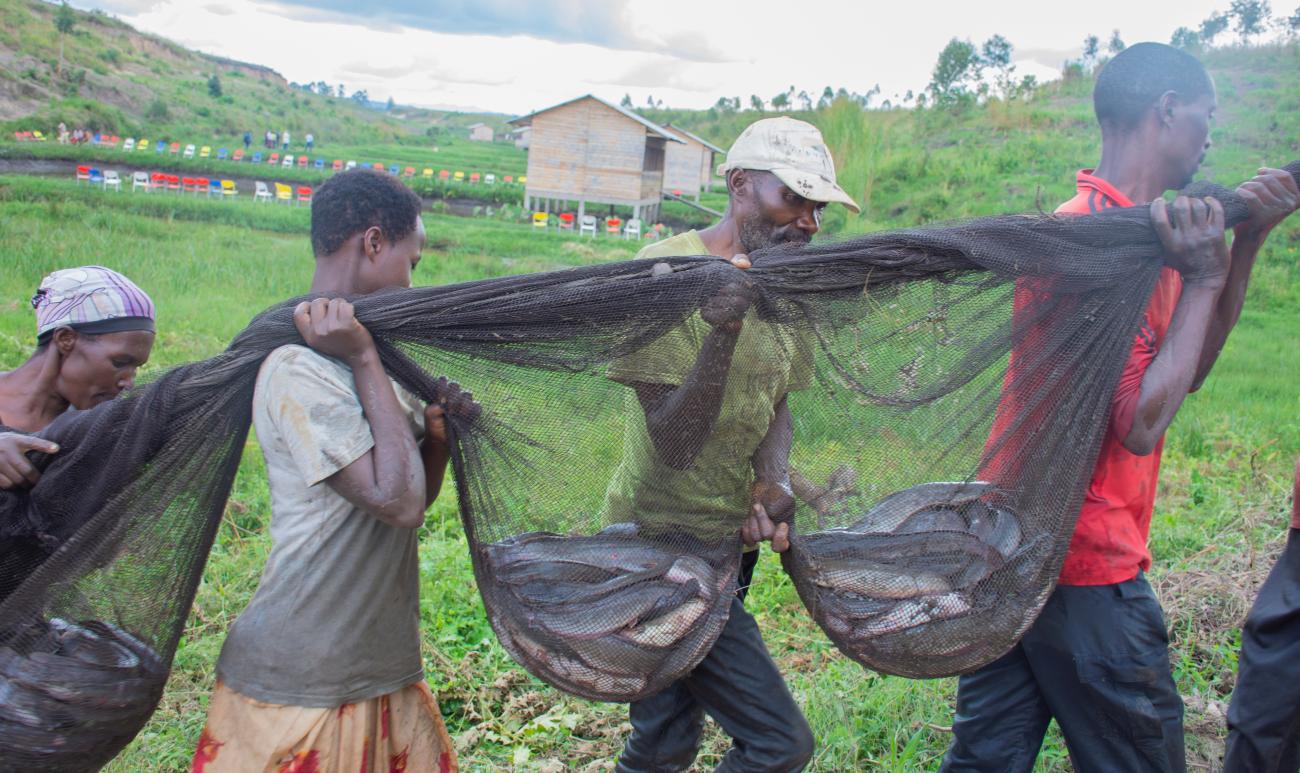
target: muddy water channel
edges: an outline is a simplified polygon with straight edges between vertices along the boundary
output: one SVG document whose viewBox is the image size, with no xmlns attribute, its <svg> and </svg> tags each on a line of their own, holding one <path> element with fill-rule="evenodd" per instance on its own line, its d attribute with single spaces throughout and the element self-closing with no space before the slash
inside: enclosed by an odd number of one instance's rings
<svg viewBox="0 0 1300 773">
<path fill-rule="evenodd" d="M 177 170 L 163 170 L 147 164 L 123 163 L 131 160 L 128 155 L 110 164 L 100 161 L 76 161 L 57 159 L 20 159 L 0 158 L 0 175 L 17 174 L 53 178 L 74 178 L 77 165 L 82 165 L 115 170 L 121 175 L 123 191 L 129 191 L 131 187 L 131 175 L 138 171 L 150 174 L 161 171 L 184 176 L 201 176 L 212 172 L 191 171 L 184 173 Z M 425 210 L 435 209 L 441 213 L 465 217 L 492 216 L 501 206 L 465 198 L 423 198 Z M 242 194 L 252 195 L 255 181 L 267 182 L 269 188 L 275 180 L 274 168 L 267 168 L 268 174 L 250 176 L 245 172 L 257 168 L 249 164 L 232 164 L 233 169 L 221 171 L 219 179 L 233 180 Z M 692 225 L 673 217 L 661 217 L 661 221 L 678 231 L 689 229 Z M 304 183 L 292 182 L 295 188 Z"/>
</svg>

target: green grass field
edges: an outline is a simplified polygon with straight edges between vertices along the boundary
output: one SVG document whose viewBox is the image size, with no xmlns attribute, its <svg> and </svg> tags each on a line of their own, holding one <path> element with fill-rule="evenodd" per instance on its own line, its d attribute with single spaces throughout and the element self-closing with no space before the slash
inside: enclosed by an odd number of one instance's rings
<svg viewBox="0 0 1300 773">
<path fill-rule="evenodd" d="M 1186 700 L 1189 759 L 1195 768 L 1213 769 L 1224 731 L 1221 711 L 1233 684 L 1239 623 L 1284 536 L 1292 465 L 1300 446 L 1300 356 L 1294 333 L 1300 326 L 1300 220 L 1294 217 L 1270 239 L 1256 269 L 1245 312 L 1206 387 L 1189 399 L 1169 433 L 1152 534 L 1155 582 L 1170 619 L 1177 682 Z M 150 370 L 213 354 L 266 305 L 307 289 L 311 266 L 306 209 L 89 191 L 70 182 L 1 177 L 0 199 L 0 368 L 14 367 L 31 351 L 33 319 L 26 301 L 44 272 L 93 262 L 121 270 L 150 290 L 159 306 L 161 331 Z M 1071 193 L 1073 170 L 1095 161 L 1096 141 L 1083 86 L 1067 84 L 1028 105 L 1007 109 L 997 104 L 960 115 L 902 112 L 860 114 L 840 106 L 814 116 L 832 145 L 847 189 L 865 205 L 861 218 L 833 208 L 827 231 L 848 233 L 940 219 L 1051 207 Z M 474 583 L 453 497 L 445 496 L 433 506 L 421 535 L 422 624 L 426 669 L 466 771 L 608 770 L 625 733 L 625 708 L 566 697 L 525 674 L 506 656 L 489 629 Z M 872 674 L 840 655 L 808 617 L 775 557 L 765 551 L 748 603 L 819 740 L 812 771 L 932 771 L 947 744 L 954 680 L 915 681 Z M 227 627 L 252 596 L 267 549 L 268 494 L 260 455 L 251 441 L 161 706 L 146 728 L 110 771 L 184 771 L 202 725 L 215 662 Z M 1281 164 L 1300 154 L 1296 46 L 1263 52 L 1217 51 L 1209 58 L 1220 86 L 1221 114 L 1206 172 L 1222 182 L 1236 182 L 1262 162 Z M 498 218 L 464 218 L 428 212 L 429 247 L 415 277 L 418 284 L 436 284 L 628 258 L 636 246 L 620 240 L 580 241 Z M 1040 771 L 1070 770 L 1060 735 L 1053 731 L 1040 758 Z M 696 769 L 710 770 L 728 745 L 712 725 Z"/>
<path fill-rule="evenodd" d="M 216 159 L 217 147 L 211 147 L 211 156 L 189 158 L 168 152 L 158 153 L 152 150 L 126 152 L 119 148 L 89 145 L 64 145 L 53 142 L 17 142 L 0 137 L 0 161 L 19 165 L 28 162 L 57 162 L 71 175 L 76 165 L 117 170 L 129 187 L 132 170 L 234 180 L 250 196 L 254 188 L 250 180 L 312 186 L 321 185 L 333 172 L 333 160 L 369 167 L 376 163 L 389 172 L 394 164 L 405 177 L 407 167 L 412 170 L 411 186 L 425 198 L 467 200 L 488 205 L 523 205 L 524 185 L 504 180 L 526 172 L 526 154 L 510 145 L 453 140 L 438 146 L 379 145 L 333 148 L 334 153 L 316 152 L 306 167 L 267 163 L 271 154 L 263 150 L 261 163 L 253 163 L 251 153 L 242 161 Z M 465 179 L 457 183 L 452 176 L 459 170 Z M 489 173 L 496 176 L 492 185 L 483 181 Z M 323 169 L 317 171 L 314 160 L 322 159 Z M 470 181 L 473 173 L 483 176 L 479 182 Z M 447 171 L 448 180 L 441 179 L 440 172 Z"/>
<path fill-rule="evenodd" d="M 1236 641 L 1233 629 L 1283 530 L 1288 461 L 1300 448 L 1300 413 L 1292 379 L 1300 360 L 1288 338 L 1300 320 L 1294 229 L 1289 249 L 1280 238 L 1258 268 L 1250 304 L 1218 368 L 1201 394 L 1192 399 L 1172 430 L 1153 539 L 1157 583 L 1168 592 L 1180 686 L 1196 706 L 1223 699 L 1231 685 Z M 57 267 L 97 261 L 142 279 L 159 301 L 163 330 L 151 368 L 213 353 L 262 307 L 304 288 L 311 268 L 303 210 L 246 205 L 248 221 L 234 225 L 141 213 L 47 193 L 45 202 L 11 193 L 30 181 L 0 180 L 0 213 L 7 225 L 0 239 L 0 297 L 9 298 L 0 321 L 2 365 L 17 364 L 29 349 L 31 318 L 23 302 L 39 274 Z M 467 770 L 582 768 L 612 758 L 622 734 L 623 709 L 568 698 L 526 676 L 506 657 L 487 627 L 473 583 L 452 498 L 437 502 L 422 535 L 422 617 L 428 670 Z M 945 744 L 953 682 L 917 682 L 871 674 L 838 654 L 811 623 L 776 561 L 765 555 L 750 604 L 820 739 L 816 770 L 931 769 Z M 200 728 L 216 655 L 228 624 L 252 595 L 266 550 L 267 495 L 259 455 L 250 445 L 218 546 L 212 554 L 164 702 L 152 722 L 113 770 L 183 770 Z M 438 283 L 628 257 L 632 248 L 621 241 L 584 243 L 506 223 L 430 215 L 431 246 L 417 274 L 419 283 Z M 1043 756 L 1043 770 L 1067 770 L 1061 743 L 1053 739 Z M 1191 737 L 1192 752 L 1213 756 L 1214 727 Z M 703 770 L 725 750 L 725 740 L 714 733 L 700 761 Z M 1226 563 L 1232 571 L 1206 589 L 1196 579 L 1221 572 Z"/>
<path fill-rule="evenodd" d="M 211 144 L 209 158 L 197 157 L 204 142 L 179 138 L 180 149 L 191 143 L 196 145 L 196 158 L 187 158 L 170 152 L 156 153 L 156 139 L 150 139 L 148 151 L 124 151 L 121 145 L 113 147 L 86 144 L 66 145 L 55 142 L 18 142 L 9 135 L 0 138 L 0 158 L 21 159 L 57 159 L 99 164 L 108 167 L 126 165 L 218 175 L 252 174 L 251 155 L 256 152 L 261 152 L 263 173 L 294 181 L 317 182 L 326 177 L 314 169 L 315 159 L 322 159 L 328 173 L 334 160 L 353 161 L 366 166 L 379 162 L 384 166 L 414 167 L 418 176 L 424 168 L 433 168 L 435 175 L 442 170 L 495 175 L 499 178 L 526 174 L 527 153 L 505 143 L 484 143 L 458 139 L 423 145 L 388 144 L 319 146 L 309 154 L 311 169 L 271 167 L 267 162 L 272 152 L 255 143 L 241 162 L 217 159 L 218 149 L 225 148 L 232 156 L 235 148 L 242 148 L 242 140 L 220 144 Z M 287 153 L 296 157 L 306 151 L 299 141 Z M 278 146 L 274 152 L 282 153 Z"/>
</svg>

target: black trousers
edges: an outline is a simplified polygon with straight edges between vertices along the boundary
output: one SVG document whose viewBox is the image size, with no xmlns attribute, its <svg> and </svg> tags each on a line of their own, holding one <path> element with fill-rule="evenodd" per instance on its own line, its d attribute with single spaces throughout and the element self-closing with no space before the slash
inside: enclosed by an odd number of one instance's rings
<svg viewBox="0 0 1300 773">
<path fill-rule="evenodd" d="M 1224 773 L 1294 773 L 1300 769 L 1300 530 L 1291 528 L 1284 551 L 1263 585 L 1243 627 L 1238 676 L 1227 717 L 1229 733 L 1224 762 Z"/>
<path fill-rule="evenodd" d="M 1116 585 L 1057 587 L 1034 625 L 1012 651 L 992 663 L 960 678 L 952 742 L 940 770 L 953 772 L 1026 773 L 1032 769 L 1050 720 L 1055 718 L 1064 735 L 1075 770 L 1081 772 L 1185 771 L 1182 706 L 1171 674 L 1163 612 L 1149 584 L 1142 576 Z"/>
<path fill-rule="evenodd" d="M 758 551 L 744 553 L 738 579 L 740 588 L 731 606 L 729 619 L 711 651 L 690 674 L 657 694 L 628 706 L 632 730 L 617 764 L 617 773 L 662 773 L 685 770 L 693 763 L 700 745 L 706 712 L 733 738 L 733 745 L 715 770 L 719 771 L 789 773 L 803 770 L 811 758 L 814 746 L 811 730 L 767 651 L 755 621 L 742 604 L 750 583 Z"/>
</svg>

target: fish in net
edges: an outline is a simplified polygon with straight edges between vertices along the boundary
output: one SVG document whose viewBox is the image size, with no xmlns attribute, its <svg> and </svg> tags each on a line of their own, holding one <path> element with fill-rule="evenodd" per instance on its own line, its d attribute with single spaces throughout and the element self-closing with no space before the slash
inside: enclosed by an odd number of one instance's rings
<svg viewBox="0 0 1300 773">
<path fill-rule="evenodd" d="M 791 385 L 792 548 L 783 560 L 801 597 L 836 646 L 873 669 L 912 676 L 950 675 L 995 659 L 1026 630 L 1054 584 L 1097 451 L 1111 394 L 1161 265 L 1160 245 L 1143 207 L 1082 217 L 1004 216 L 945 226 L 886 232 L 755 256 L 748 272 L 699 255 L 624 262 L 444 286 L 387 291 L 354 299 L 357 318 L 370 330 L 388 374 L 424 401 L 436 400 L 441 375 L 472 389 L 485 410 L 472 421 L 450 415 L 453 472 L 475 576 L 490 622 L 508 652 L 533 674 L 568 693 L 623 702 L 655 693 L 695 667 L 724 625 L 740 555 L 739 522 L 657 504 L 665 467 L 720 488 L 753 478 L 745 449 L 721 444 L 709 463 L 659 465 L 664 450 L 639 441 L 646 417 L 629 385 L 610 377 L 612 368 L 696 327 L 701 306 L 737 280 L 752 284 L 754 296 L 743 329 L 772 332 L 773 347 L 738 343 L 730 374 L 746 374 L 739 392 Z M 50 737 L 78 725 L 93 729 L 58 758 L 61 769 L 93 769 L 114 755 L 142 726 L 159 696 L 245 446 L 257 369 L 275 347 L 302 343 L 291 318 L 296 299 L 264 311 L 217 357 L 171 370 L 116 401 L 64 417 L 41 433 L 64 450 L 35 460 L 43 475 L 33 489 L 0 494 L 0 538 L 39 546 L 39 561 L 29 551 L 0 555 L 0 691 L 25 695 L 23 721 L 0 724 L 0 769 L 32 770 L 51 763 Z M 106 643 L 122 664 L 81 663 L 68 636 Z M 102 683 L 116 668 L 131 703 L 104 712 Z M 1225 202 L 1229 224 L 1245 218 L 1245 203 L 1224 188 L 1200 187 Z M 664 363 L 665 384 L 696 355 L 678 346 L 680 362 Z M 1029 305 L 1011 315 L 1015 286 L 1032 288 Z M 688 416 L 712 439 L 727 424 Z M 35 683 L 72 685 L 72 692 L 30 691 Z M 803 358 L 805 378 L 789 379 L 789 360 Z M 78 679 L 96 668 L 102 681 Z"/>
<path fill-rule="evenodd" d="M 57 617 L 37 623 L 21 639 L 21 648 L 0 647 L 0 754 L 29 771 L 95 770 L 107 762 L 117 750 L 130 741 L 159 701 L 168 671 L 150 645 L 109 623 L 93 620 L 78 624 Z"/>
</svg>

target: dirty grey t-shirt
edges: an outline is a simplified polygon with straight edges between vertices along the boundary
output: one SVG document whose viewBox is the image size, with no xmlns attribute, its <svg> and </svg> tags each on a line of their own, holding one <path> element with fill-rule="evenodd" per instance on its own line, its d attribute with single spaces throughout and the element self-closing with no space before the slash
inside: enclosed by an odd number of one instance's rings
<svg viewBox="0 0 1300 773">
<path fill-rule="evenodd" d="M 323 481 L 372 449 L 374 442 L 348 366 L 301 346 L 284 346 L 272 352 L 260 368 L 253 404 L 253 422 L 265 459 L 270 488 L 272 549 L 253 600 L 232 625 L 217 664 L 218 678 L 238 693 L 267 703 L 329 708 L 390 693 L 423 678 L 419 647 L 417 530 L 393 527 L 357 509 Z M 395 385 L 398 398 L 417 437 L 423 434 L 423 407 L 417 398 Z"/>
</svg>

